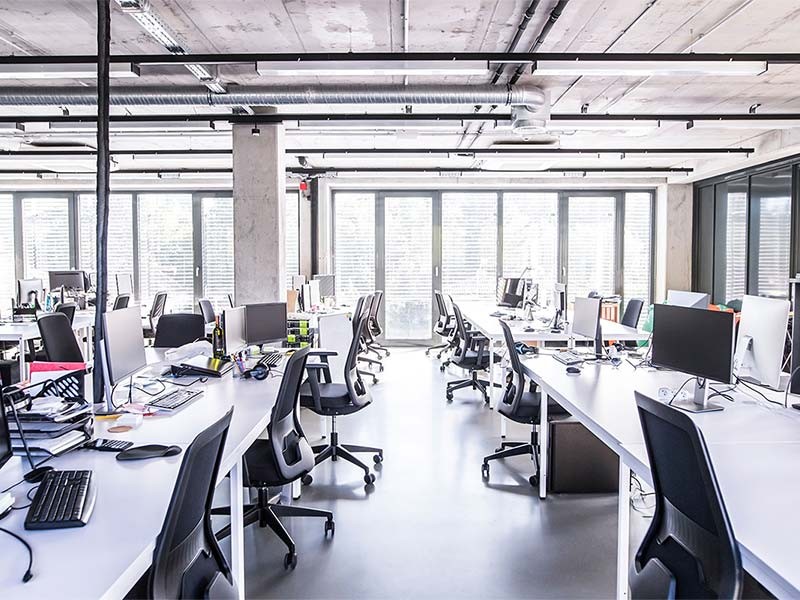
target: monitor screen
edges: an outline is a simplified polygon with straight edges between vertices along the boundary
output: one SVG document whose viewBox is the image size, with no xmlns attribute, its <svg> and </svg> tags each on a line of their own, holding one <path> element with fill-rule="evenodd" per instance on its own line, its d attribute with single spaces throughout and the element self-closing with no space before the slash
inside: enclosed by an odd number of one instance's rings
<svg viewBox="0 0 800 600">
<path fill-rule="evenodd" d="M 599 322 L 600 308 L 600 298 L 592 298 L 576 297 L 574 304 L 572 334 L 588 337 L 591 339 L 595 339 Z"/>
<path fill-rule="evenodd" d="M 28 304 L 31 297 L 32 292 L 36 292 L 36 298 L 41 305 L 43 302 L 43 291 L 44 287 L 41 279 L 22 279 L 17 281 L 17 300 L 18 304 Z"/>
<path fill-rule="evenodd" d="M 656 303 L 654 307 L 652 351 L 652 364 L 696 376 L 726 383 L 730 382 L 732 378 L 734 327 L 734 313 L 690 308 Z"/>
<path fill-rule="evenodd" d="M 64 288 L 79 291 L 85 291 L 85 286 L 86 278 L 84 272 L 75 270 L 76 271 L 49 271 L 49 289 L 54 290 L 63 286 Z"/>
<path fill-rule="evenodd" d="M 222 326 L 224 334 L 225 352 L 227 355 L 242 351 L 247 346 L 246 335 L 245 312 L 246 310 L 244 306 L 224 310 L 222 317 Z"/>
<path fill-rule="evenodd" d="M 280 302 L 272 303 L 246 304 L 246 335 L 248 344 L 261 344 L 286 338 L 287 304 Z"/>
<path fill-rule="evenodd" d="M 0 400 L 0 470 L 3 466 L 11 457 L 12 455 L 12 447 L 7 415 L 4 404 Z"/>
<path fill-rule="evenodd" d="M 132 375 L 146 366 L 146 359 L 140 307 L 136 306 L 107 312 L 103 315 L 105 332 L 104 343 L 110 385 L 115 385 L 124 378 Z"/>
</svg>

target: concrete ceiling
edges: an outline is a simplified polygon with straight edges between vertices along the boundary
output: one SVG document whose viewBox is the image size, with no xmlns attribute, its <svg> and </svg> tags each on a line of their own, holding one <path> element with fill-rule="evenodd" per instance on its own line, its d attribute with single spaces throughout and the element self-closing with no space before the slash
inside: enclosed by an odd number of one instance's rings
<svg viewBox="0 0 800 600">
<path fill-rule="evenodd" d="M 408 40 L 404 39 L 403 0 L 151 0 L 152 8 L 192 53 L 283 52 L 402 52 L 406 45 L 409 51 L 505 51 L 530 0 L 408 0 Z M 571 0 L 539 49 L 543 52 L 800 52 L 800 4 L 795 0 Z M 631 113 L 718 112 L 746 113 L 751 105 L 760 104 L 759 112 L 800 112 L 800 66 L 774 65 L 763 75 L 738 77 L 544 77 L 525 74 L 519 83 L 537 84 L 550 92 L 553 113 Z M 95 50 L 95 0 L 6 0 L 0 4 L 0 55 L 94 54 Z M 558 145 L 564 148 L 603 147 L 756 147 L 752 162 L 800 151 L 800 127 L 767 132 L 762 129 L 687 129 L 684 123 L 667 123 L 655 129 L 626 128 L 561 133 Z M 419 157 L 347 158 L 309 157 L 311 165 L 375 166 L 381 165 L 508 168 L 631 166 L 695 168 L 697 176 L 737 166 L 742 158 L 610 157 L 510 159 L 461 157 L 429 159 Z M 434 132 L 342 132 L 288 131 L 287 146 L 299 148 L 328 147 L 487 147 L 496 143 L 525 141 L 509 131 L 453 125 L 452 129 Z M 231 148 L 229 132 L 198 131 L 114 133 L 111 147 L 122 149 L 179 148 Z M 166 51 L 112 0 L 112 54 L 154 54 Z M 92 133 L 29 130 L 22 134 L 0 134 L 0 149 L 32 148 L 31 143 L 94 145 Z M 147 159 L 119 156 L 115 168 L 229 168 L 230 157 L 186 157 Z M 0 169 L 92 170 L 94 161 L 1 156 Z M 140 79 L 122 85 L 164 85 L 203 86 L 183 67 L 143 67 Z M 286 82 L 259 77 L 250 66 L 220 66 L 219 78 L 227 84 L 273 85 Z M 527 51 L 542 29 L 556 0 L 542 0 L 516 50 Z M 316 112 L 401 112 L 402 106 L 314 106 L 301 109 Z M 435 78 L 408 77 L 408 83 L 481 84 L 490 81 L 491 71 L 484 76 Z M 133 107 L 113 109 L 116 113 L 221 112 L 211 108 Z M 59 107 L 1 107 L 0 115 L 61 114 Z M 7 81 L 8 85 L 33 87 L 93 85 L 93 80 L 49 82 Z M 403 77 L 328 80 L 323 83 L 404 83 Z M 469 112 L 472 106 L 424 107 L 413 109 Z M 322 84 L 319 77 L 290 83 Z M 70 107 L 71 114 L 90 113 L 91 109 Z"/>
</svg>

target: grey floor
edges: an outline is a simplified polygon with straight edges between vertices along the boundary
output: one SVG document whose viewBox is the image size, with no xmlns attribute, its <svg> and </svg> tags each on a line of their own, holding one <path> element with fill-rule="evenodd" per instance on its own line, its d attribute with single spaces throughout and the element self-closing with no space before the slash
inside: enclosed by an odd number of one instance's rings
<svg viewBox="0 0 800 600">
<path fill-rule="evenodd" d="M 493 464 L 489 483 L 481 480 L 481 459 L 500 443 L 496 415 L 484 405 L 475 391 L 460 390 L 450 405 L 444 399 L 444 382 L 461 376 L 459 372 L 440 373 L 437 362 L 418 349 L 396 349 L 388 359 L 380 383 L 373 387 L 374 403 L 360 413 L 339 419 L 340 442 L 384 447 L 385 461 L 372 491 L 366 494 L 361 472 L 347 462 L 326 462 L 314 471 L 314 484 L 304 488 L 298 504 L 329 509 L 335 512 L 336 532 L 334 539 L 324 538 L 322 519 L 286 520 L 298 547 L 299 562 L 295 571 L 284 571 L 282 561 L 286 549 L 269 530 L 251 526 L 246 533 L 246 585 L 248 598 L 606 598 L 614 596 L 616 541 L 616 496 L 553 496 L 541 502 L 527 480 L 533 469 L 530 459 L 519 457 Z M 308 437 L 316 437 L 320 430 L 319 418 L 305 412 L 303 419 Z M 526 439 L 525 428 L 510 427 L 508 439 Z"/>
</svg>

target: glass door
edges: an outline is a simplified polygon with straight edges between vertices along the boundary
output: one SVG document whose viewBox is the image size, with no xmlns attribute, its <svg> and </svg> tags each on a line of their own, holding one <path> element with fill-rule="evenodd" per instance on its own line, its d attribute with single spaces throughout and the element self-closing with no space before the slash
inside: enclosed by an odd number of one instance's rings
<svg viewBox="0 0 800 600">
<path fill-rule="evenodd" d="M 379 251 L 377 269 L 378 289 L 384 289 L 384 338 L 388 341 L 428 341 L 432 336 L 433 302 L 433 217 L 434 199 L 432 193 L 380 194 L 376 215 L 379 239 L 376 245 Z"/>
</svg>

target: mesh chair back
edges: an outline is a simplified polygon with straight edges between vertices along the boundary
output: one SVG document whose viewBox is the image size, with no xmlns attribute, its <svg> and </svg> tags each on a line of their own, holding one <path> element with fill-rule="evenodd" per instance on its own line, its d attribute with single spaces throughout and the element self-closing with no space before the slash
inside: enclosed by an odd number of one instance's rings
<svg viewBox="0 0 800 600">
<path fill-rule="evenodd" d="M 381 335 L 383 331 L 378 318 L 379 312 L 383 297 L 383 291 L 377 290 L 374 295 L 372 304 L 370 310 L 370 316 L 368 326 L 373 338 Z"/>
<path fill-rule="evenodd" d="M 502 329 L 508 356 L 511 367 L 511 371 L 504 394 L 503 403 L 509 406 L 510 413 L 515 413 L 519 407 L 524 390 L 525 382 L 525 378 L 518 352 L 516 350 L 513 336 L 507 324 L 501 320 L 499 320 Z"/>
<path fill-rule="evenodd" d="M 210 323 L 215 322 L 216 314 L 214 310 L 213 306 L 210 300 L 206 299 L 202 299 L 198 301 L 200 312 L 206 323 Z"/>
<path fill-rule="evenodd" d="M 162 316 L 159 322 L 154 341 L 154 347 L 159 348 L 174 348 L 205 338 L 205 323 L 202 315 L 191 313 L 173 313 Z"/>
<path fill-rule="evenodd" d="M 694 422 L 687 414 L 636 392 L 635 396 L 651 468 L 656 501 L 655 514 L 644 540 L 636 555 L 635 567 L 640 573 L 651 559 L 659 561 L 673 575 L 676 597 L 695 598 L 703 597 L 734 598 L 741 594 L 742 576 L 741 559 L 703 436 Z"/>
<path fill-rule="evenodd" d="M 643 301 L 636 298 L 628 300 L 621 322 L 622 325 L 633 327 L 637 327 L 643 306 Z"/>
<path fill-rule="evenodd" d="M 435 300 L 438 311 L 438 317 L 436 322 L 434 325 L 434 333 L 441 335 L 446 335 L 446 329 L 448 318 L 447 311 L 442 293 L 438 290 L 434 290 L 434 294 Z"/>
<path fill-rule="evenodd" d="M 303 379 L 309 348 L 304 348 L 295 351 L 287 362 L 267 430 L 276 465 L 286 481 L 293 481 L 313 469 L 315 463 L 313 450 L 305 437 L 297 415 L 300 389 Z"/>
<path fill-rule="evenodd" d="M 453 303 L 452 307 L 456 322 L 456 328 L 457 344 L 452 357 L 452 362 L 459 364 L 466 354 L 469 349 L 468 342 L 469 338 L 468 337 L 465 323 L 460 309 L 457 304 Z"/>
<path fill-rule="evenodd" d="M 210 513 L 221 460 L 233 409 L 218 421 L 199 434 L 186 450 L 162 529 L 157 538 L 148 584 L 150 598 L 199 598 L 208 597 L 210 588 L 219 589 L 220 575 L 233 592 L 233 583 L 229 567 L 217 542 L 212 527 Z"/>
<path fill-rule="evenodd" d="M 360 296 L 357 300 L 352 315 L 352 323 L 354 335 L 355 335 L 357 328 L 358 322 L 365 302 L 366 296 Z"/>
<path fill-rule="evenodd" d="M 152 306 L 149 313 L 150 319 L 153 324 L 156 324 L 157 320 L 164 314 L 167 298 L 167 292 L 160 291 L 155 294 Z"/>
<path fill-rule="evenodd" d="M 54 311 L 65 315 L 69 320 L 70 326 L 74 320 L 75 313 L 78 307 L 76 303 L 72 302 L 64 302 L 56 305 Z"/>
<path fill-rule="evenodd" d="M 55 312 L 50 314 L 42 315 L 37 321 L 47 360 L 51 362 L 84 362 L 84 358 L 68 317 L 64 313 Z"/>
<path fill-rule="evenodd" d="M 123 309 L 127 308 L 130 302 L 131 295 L 127 293 L 119 294 L 115 299 L 113 305 L 112 310 L 116 310 Z"/>
<path fill-rule="evenodd" d="M 358 406 L 365 405 L 371 401 L 371 396 L 367 387 L 364 385 L 358 372 L 358 357 L 362 335 L 367 323 L 368 315 L 362 315 L 356 322 L 353 336 L 345 365 L 344 379 L 346 384 L 351 401 Z"/>
</svg>

